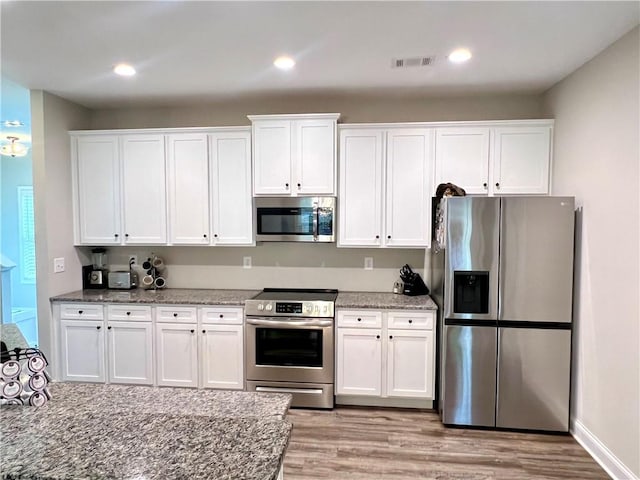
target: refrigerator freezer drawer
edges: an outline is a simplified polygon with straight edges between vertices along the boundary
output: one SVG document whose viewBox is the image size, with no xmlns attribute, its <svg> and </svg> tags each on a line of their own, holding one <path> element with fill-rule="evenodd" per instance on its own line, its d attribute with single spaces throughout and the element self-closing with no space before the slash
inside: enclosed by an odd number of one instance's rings
<svg viewBox="0 0 640 480">
<path fill-rule="evenodd" d="M 443 378 L 442 419 L 443 423 L 456 425 L 495 426 L 496 361 L 497 328 L 485 326 L 469 326 L 445 325 L 444 329 Z"/>
<path fill-rule="evenodd" d="M 498 362 L 497 410 L 496 426 L 504 428 L 525 429 L 568 432 L 569 412 L 571 336 L 571 330 L 555 329 L 506 328 L 499 328 L 498 339 Z"/>
</svg>

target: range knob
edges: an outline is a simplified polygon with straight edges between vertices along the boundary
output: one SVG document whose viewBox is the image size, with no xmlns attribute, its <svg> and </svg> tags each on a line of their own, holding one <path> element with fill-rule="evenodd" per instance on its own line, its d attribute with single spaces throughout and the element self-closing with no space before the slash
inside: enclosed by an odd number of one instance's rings
<svg viewBox="0 0 640 480">
<path fill-rule="evenodd" d="M 265 310 L 264 309 L 264 305 L 262 304 L 258 304 L 257 309 L 259 311 Z"/>
<path fill-rule="evenodd" d="M 327 314 L 329 309 L 328 310 L 328 306 L 326 305 L 324 305 L 322 310 L 323 312 L 323 313 Z"/>
<path fill-rule="evenodd" d="M 313 305 L 311 304 L 305 304 L 303 308 L 305 313 L 311 313 L 313 309 Z"/>
<path fill-rule="evenodd" d="M 270 304 L 266 304 L 265 309 L 267 311 L 271 311 L 273 309 L 273 305 L 269 303 Z"/>
</svg>

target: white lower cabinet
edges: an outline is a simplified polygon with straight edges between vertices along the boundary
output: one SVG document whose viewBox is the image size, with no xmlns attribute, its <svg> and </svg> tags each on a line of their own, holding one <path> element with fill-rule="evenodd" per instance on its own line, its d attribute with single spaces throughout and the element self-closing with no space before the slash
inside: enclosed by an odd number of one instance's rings
<svg viewBox="0 0 640 480">
<path fill-rule="evenodd" d="M 54 303 L 53 310 L 57 325 L 59 369 L 57 374 L 63 381 L 71 381 L 230 389 L 244 389 L 244 356 L 243 311 L 242 307 L 212 306 L 121 304 L 93 304 Z"/>
<path fill-rule="evenodd" d="M 428 398 L 433 397 L 433 379 L 431 373 L 433 369 L 433 335 L 431 331 L 423 330 L 394 330 L 388 329 L 387 358 L 387 395 L 395 397 L 409 397 Z"/>
<path fill-rule="evenodd" d="M 61 319 L 60 324 L 61 350 L 61 376 L 63 381 L 98 382 L 105 382 L 105 342 L 103 320 L 75 320 Z"/>
<path fill-rule="evenodd" d="M 434 399 L 434 359 L 435 353 L 433 332 L 435 316 L 435 311 L 393 311 L 383 312 L 372 310 L 353 311 L 344 310 L 337 313 L 336 395 L 393 398 Z"/>
<path fill-rule="evenodd" d="M 208 388 L 244 389 L 243 334 L 243 325 L 203 325 L 200 345 L 201 359 L 200 363 L 201 371 L 201 387 Z"/>
<path fill-rule="evenodd" d="M 340 394 L 381 396 L 382 392 L 382 333 L 380 329 L 361 329 L 339 328 L 337 332 L 337 385 L 336 392 Z"/>
</svg>

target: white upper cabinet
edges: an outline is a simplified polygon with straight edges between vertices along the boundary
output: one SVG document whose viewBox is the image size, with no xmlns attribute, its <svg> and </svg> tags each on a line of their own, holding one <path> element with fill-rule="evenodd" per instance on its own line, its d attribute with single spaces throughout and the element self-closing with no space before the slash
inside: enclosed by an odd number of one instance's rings
<svg viewBox="0 0 640 480">
<path fill-rule="evenodd" d="M 339 210 L 339 230 L 338 241 L 340 246 L 378 246 L 382 245 L 381 232 L 382 228 L 383 144 L 384 132 L 380 130 L 366 129 L 358 129 L 340 131 L 340 196 L 338 204 Z"/>
<path fill-rule="evenodd" d="M 431 191 L 433 130 L 426 128 L 357 129 L 343 128 L 340 132 L 340 182 L 338 247 L 427 247 L 430 239 Z"/>
<path fill-rule="evenodd" d="M 436 129 L 435 152 L 435 186 L 444 183 L 452 183 L 465 189 L 467 194 L 484 194 L 488 193 L 489 171 L 489 140 L 490 128 L 459 127 L 457 128 L 440 128 Z"/>
<path fill-rule="evenodd" d="M 424 247 L 429 245 L 431 208 L 431 172 L 433 164 L 431 150 L 433 143 L 433 131 L 429 129 L 398 129 L 387 132 L 387 156 L 386 179 L 385 242 L 386 246 Z"/>
<path fill-rule="evenodd" d="M 95 244 L 102 245 L 119 244 L 121 240 L 120 191 L 118 141 L 118 136 L 95 135 L 76 138 L 72 140 L 74 187 L 74 201 L 76 229 L 75 244 Z"/>
<path fill-rule="evenodd" d="M 212 245 L 254 245 L 253 228 L 253 209 L 251 189 L 251 134 L 247 129 L 237 131 L 226 131 L 209 135 L 210 143 L 210 181 L 212 224 Z"/>
<path fill-rule="evenodd" d="M 492 187 L 494 194 L 547 194 L 549 190 L 549 175 L 551 148 L 551 130 L 550 126 L 533 127 L 528 125 L 521 127 L 503 127 L 494 129 L 493 170 Z"/>
<path fill-rule="evenodd" d="M 441 183 L 451 182 L 465 189 L 467 194 L 492 195 L 523 194 L 549 194 L 549 176 L 551 157 L 551 144 L 552 120 L 541 121 L 524 121 L 502 122 L 498 125 L 449 127 L 437 128 L 436 135 L 436 162 L 434 189 Z"/>
<path fill-rule="evenodd" d="M 162 244 L 167 242 L 167 221 L 165 152 L 163 135 L 126 135 L 121 138 L 122 154 L 124 217 L 124 244 Z"/>
<path fill-rule="evenodd" d="M 159 245 L 254 245 L 253 224 L 253 200 L 251 188 L 251 130 L 247 127 L 222 127 L 201 129 L 135 130 L 88 132 L 70 132 L 74 181 L 75 243 L 79 245 Z"/>
<path fill-rule="evenodd" d="M 175 134 L 168 136 L 168 183 L 170 243 L 175 244 L 191 244 L 200 245 L 209 243 L 210 230 L 209 225 L 210 218 L 209 205 L 209 175 L 207 134 Z"/>
<path fill-rule="evenodd" d="M 252 121 L 253 137 L 253 195 L 336 195 L 336 124 L 339 114 L 310 114 L 308 115 L 256 115 L 247 117 Z"/>
</svg>

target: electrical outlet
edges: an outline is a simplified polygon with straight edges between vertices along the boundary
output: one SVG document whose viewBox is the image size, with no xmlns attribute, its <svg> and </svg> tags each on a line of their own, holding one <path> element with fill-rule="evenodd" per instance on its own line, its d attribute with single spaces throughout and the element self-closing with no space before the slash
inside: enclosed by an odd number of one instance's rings
<svg viewBox="0 0 640 480">
<path fill-rule="evenodd" d="M 130 255 L 129 258 L 129 262 L 128 262 L 130 266 L 135 265 L 139 264 L 138 263 L 137 259 L 137 255 Z"/>
<path fill-rule="evenodd" d="M 65 261 L 64 257 L 58 257 L 60 258 L 55 258 L 53 259 L 54 265 L 54 273 L 61 273 L 65 271 Z"/>
<path fill-rule="evenodd" d="M 367 270 L 373 270 L 373 257 L 365 257 L 364 260 L 364 269 Z"/>
<path fill-rule="evenodd" d="M 243 258 L 243 268 L 250 269 L 252 266 L 252 257 L 250 256 L 246 256 L 244 257 Z"/>
</svg>

